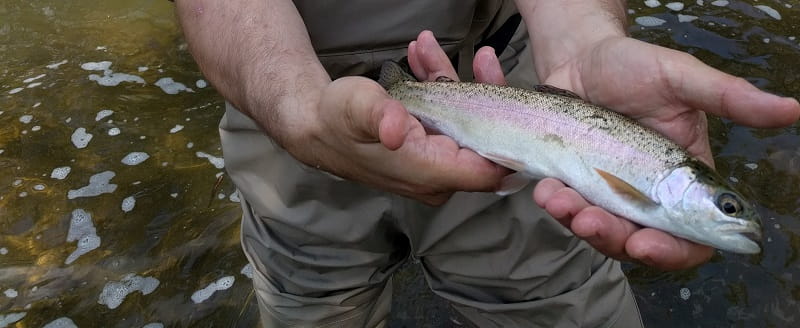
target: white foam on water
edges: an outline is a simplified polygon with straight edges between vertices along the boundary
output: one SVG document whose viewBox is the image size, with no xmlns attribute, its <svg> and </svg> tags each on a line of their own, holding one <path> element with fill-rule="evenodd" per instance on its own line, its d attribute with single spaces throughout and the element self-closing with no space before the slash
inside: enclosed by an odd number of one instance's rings
<svg viewBox="0 0 800 328">
<path fill-rule="evenodd" d="M 755 5 L 754 7 L 762 11 L 771 17 L 777 20 L 781 20 L 781 16 L 779 12 L 776 10 L 768 6 L 764 5 Z"/>
<path fill-rule="evenodd" d="M 679 11 L 683 9 L 684 9 L 684 3 L 680 2 L 671 2 L 664 5 L 669 9 L 675 11 Z"/>
<path fill-rule="evenodd" d="M 226 196 L 224 193 L 219 193 L 217 196 L 217 198 L 221 200 L 227 197 Z"/>
<path fill-rule="evenodd" d="M 25 84 L 30 83 L 41 78 L 46 76 L 46 74 L 40 74 L 40 75 L 23 80 L 24 85 Z"/>
<path fill-rule="evenodd" d="M 253 267 L 251 263 L 247 263 L 241 270 L 240 273 L 249 278 L 252 279 L 253 275 Z"/>
<path fill-rule="evenodd" d="M 21 87 L 20 87 L 13 89 L 8 92 L 10 94 L 15 94 L 23 90 L 25 88 Z"/>
<path fill-rule="evenodd" d="M 640 25 L 642 26 L 649 27 L 659 26 L 665 23 L 666 21 L 662 19 L 656 17 L 648 16 L 643 16 L 635 18 L 635 22 Z"/>
<path fill-rule="evenodd" d="M 130 212 L 135 206 L 136 201 L 134 197 L 135 196 L 131 196 L 124 198 L 121 204 L 121 209 L 125 212 Z"/>
<path fill-rule="evenodd" d="M 41 102 L 38 102 L 36 103 L 31 107 L 35 108 L 39 107 L 41 104 Z"/>
<path fill-rule="evenodd" d="M 72 119 L 70 118 L 72 117 L 67 117 L 69 118 L 65 119 L 65 123 L 70 123 Z"/>
<path fill-rule="evenodd" d="M 754 170 L 758 168 L 758 164 L 754 163 L 748 163 L 743 166 L 747 167 L 749 169 Z"/>
<path fill-rule="evenodd" d="M 176 124 L 175 127 L 174 127 L 169 131 L 171 134 L 176 133 L 182 130 L 185 127 L 182 125 Z"/>
<path fill-rule="evenodd" d="M 100 238 L 96 233 L 96 229 L 93 224 L 91 217 L 91 215 L 82 209 L 75 209 L 72 213 L 67 238 L 67 242 L 77 241 L 77 249 L 66 258 L 65 264 L 70 264 L 75 261 L 79 257 L 99 247 L 101 242 Z"/>
<path fill-rule="evenodd" d="M 192 294 L 191 299 L 194 303 L 198 304 L 203 302 L 209 298 L 217 291 L 225 290 L 229 288 L 234 284 L 235 278 L 232 276 L 225 276 L 210 284 L 204 288 L 199 290 Z"/>
<path fill-rule="evenodd" d="M 160 87 L 165 93 L 170 94 L 177 94 L 182 91 L 191 92 L 195 92 L 191 88 L 187 88 L 183 83 L 175 82 L 171 77 L 165 77 L 158 80 L 155 85 Z"/>
<path fill-rule="evenodd" d="M 144 72 L 148 70 L 148 67 L 144 66 L 141 66 L 137 68 L 137 71 L 140 72 Z"/>
<path fill-rule="evenodd" d="M 22 198 L 27 197 L 28 193 L 25 191 L 20 192 L 18 195 L 21 199 Z"/>
<path fill-rule="evenodd" d="M 196 87 L 201 89 L 207 87 L 208 83 L 205 80 L 201 79 L 195 82 Z"/>
<path fill-rule="evenodd" d="M 143 326 L 142 328 L 164 328 L 164 326 L 163 324 L 158 322 L 153 322 L 155 323 L 149 323 Z"/>
<path fill-rule="evenodd" d="M 41 191 L 45 189 L 46 188 L 45 185 L 41 184 L 37 184 L 33 186 L 33 189 L 37 191 Z"/>
<path fill-rule="evenodd" d="M 97 46 L 95 50 L 98 51 L 105 51 L 107 50 L 107 46 Z"/>
<path fill-rule="evenodd" d="M 178 193 L 172 193 L 171 192 L 170 197 L 175 198 L 178 196 Z"/>
<path fill-rule="evenodd" d="M 735 177 L 731 176 L 730 178 L 729 176 L 729 180 L 735 183 L 737 183 L 740 181 Z"/>
<path fill-rule="evenodd" d="M 239 197 L 238 192 L 234 191 L 236 192 L 231 193 L 229 197 L 229 200 L 232 202 L 238 203 L 240 202 L 240 198 Z"/>
<path fill-rule="evenodd" d="M 0 149 L 0 154 L 4 153 L 4 149 Z"/>
<path fill-rule="evenodd" d="M 96 114 L 95 121 L 99 121 L 113 114 L 114 112 L 113 110 L 105 109 L 103 110 L 101 110 Z"/>
<path fill-rule="evenodd" d="M 50 175 L 50 177 L 55 179 L 62 180 L 66 178 L 71 171 L 71 167 L 67 166 L 62 166 L 64 167 L 58 167 L 53 169 Z"/>
<path fill-rule="evenodd" d="M 24 124 L 28 124 L 32 121 L 33 117 L 32 115 L 22 115 L 19 119 L 20 122 Z"/>
<path fill-rule="evenodd" d="M 70 318 L 66 317 L 62 317 L 52 321 L 41 328 L 78 328 L 78 327 Z"/>
<path fill-rule="evenodd" d="M 133 273 L 128 273 L 120 282 L 113 281 L 106 284 L 98 299 L 98 303 L 106 306 L 110 309 L 114 309 L 121 305 L 128 294 L 138 291 L 145 295 L 152 293 L 157 288 L 160 283 L 157 279 L 150 277 L 143 277 L 136 275 Z"/>
<path fill-rule="evenodd" d="M 112 62 L 108 61 L 102 61 L 100 62 L 89 62 L 81 64 L 80 67 L 85 70 L 93 70 L 91 71 L 98 70 L 104 71 L 109 70 L 109 69 L 112 64 Z"/>
<path fill-rule="evenodd" d="M 18 296 L 18 292 L 15 290 L 10 288 L 8 289 L 7 289 L 3 292 L 6 297 L 11 298 L 15 298 Z"/>
<path fill-rule="evenodd" d="M 81 149 L 87 147 L 93 136 L 92 134 L 86 132 L 86 129 L 82 127 L 75 129 L 71 137 L 71 141 L 76 148 Z"/>
<path fill-rule="evenodd" d="M 22 184 L 22 180 L 21 179 L 17 179 L 12 182 L 12 186 L 18 186 Z"/>
<path fill-rule="evenodd" d="M 196 152 L 196 156 L 200 158 L 204 158 L 208 159 L 208 161 L 218 169 L 220 169 L 224 168 L 224 159 L 220 157 L 216 157 L 212 155 L 208 154 L 204 152 Z"/>
<path fill-rule="evenodd" d="M 121 160 L 122 163 L 130 166 L 134 166 L 139 164 L 143 162 L 149 158 L 148 154 L 144 152 L 132 152 L 128 154 Z"/>
<path fill-rule="evenodd" d="M 682 300 L 687 300 L 690 298 L 691 294 L 690 290 L 687 288 L 682 288 L 679 290 L 679 294 Z"/>
<path fill-rule="evenodd" d="M 31 131 L 35 132 L 41 130 L 41 126 L 37 125 L 36 125 L 32 127 L 31 130 Z"/>
<path fill-rule="evenodd" d="M 8 250 L 6 247 L 1 247 L 0 250 L 0 255 L 7 255 L 9 251 Z"/>
<path fill-rule="evenodd" d="M 106 193 L 111 193 L 115 191 L 118 185 L 109 183 L 111 179 L 115 176 L 115 173 L 111 171 L 105 171 L 91 176 L 88 185 L 76 190 L 69 190 L 68 195 L 68 199 L 73 199 L 81 197 L 91 197 Z"/>
<path fill-rule="evenodd" d="M 793 41 L 797 38 L 794 36 L 790 36 L 789 35 L 788 40 Z"/>
<path fill-rule="evenodd" d="M 93 81 L 96 81 L 99 85 L 106 86 L 116 86 L 123 82 L 130 82 L 135 83 L 146 84 L 143 78 L 138 76 L 124 73 L 112 73 L 101 76 L 94 74 L 90 74 L 88 78 Z"/>
<path fill-rule="evenodd" d="M 193 142 L 189 142 L 186 144 L 186 148 L 189 149 L 193 148 L 194 145 Z"/>
<path fill-rule="evenodd" d="M 26 87 L 29 88 L 33 88 L 38 86 L 42 84 L 41 82 L 35 82 L 30 84 Z"/>
<path fill-rule="evenodd" d="M 46 68 L 51 69 L 56 69 L 60 66 L 64 64 L 68 63 L 68 60 L 65 59 L 65 60 L 47 65 L 46 64 Z"/>
<path fill-rule="evenodd" d="M 107 133 L 108 133 L 109 136 L 115 136 L 120 134 L 121 132 L 119 128 L 113 127 L 114 128 L 110 128 Z"/>
<path fill-rule="evenodd" d="M 770 39 L 768 38 L 764 38 L 762 41 L 766 44 L 770 43 Z"/>
<path fill-rule="evenodd" d="M 647 7 L 654 8 L 659 6 L 662 4 L 657 0 L 645 0 L 644 3 Z"/>
<path fill-rule="evenodd" d="M 712 5 L 721 7 L 726 6 L 730 3 L 729 2 L 728 0 L 716 0 L 710 3 L 712 4 Z"/>
<path fill-rule="evenodd" d="M 26 316 L 27 312 L 15 312 L 17 313 L 0 314 L 0 327 L 7 327 L 12 324 L 17 322 L 24 318 Z"/>
</svg>

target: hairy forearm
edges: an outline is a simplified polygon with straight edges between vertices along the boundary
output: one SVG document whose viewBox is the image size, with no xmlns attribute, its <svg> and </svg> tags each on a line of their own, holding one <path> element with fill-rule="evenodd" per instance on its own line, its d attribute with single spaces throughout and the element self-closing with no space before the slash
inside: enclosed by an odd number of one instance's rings
<svg viewBox="0 0 800 328">
<path fill-rule="evenodd" d="M 571 58 L 576 56 L 594 43 L 609 37 L 626 35 L 626 2 L 622 0 L 517 0 L 516 4 L 524 19 L 529 32 L 532 44 L 537 72 L 543 80 L 555 69 L 562 65 Z"/>
<path fill-rule="evenodd" d="M 272 137 L 280 142 L 285 136 L 285 131 L 290 131 L 309 121 L 307 109 L 315 107 L 322 88 L 329 83 L 330 79 L 315 55 L 304 25 L 292 2 L 287 0 L 177 0 L 177 13 L 190 49 L 201 70 L 222 96 L 257 122 Z"/>
</svg>

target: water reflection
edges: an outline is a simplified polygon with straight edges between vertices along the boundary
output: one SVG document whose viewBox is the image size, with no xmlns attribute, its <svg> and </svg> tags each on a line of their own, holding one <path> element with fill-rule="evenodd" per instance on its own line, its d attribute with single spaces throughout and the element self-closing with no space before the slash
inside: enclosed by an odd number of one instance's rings
<svg viewBox="0 0 800 328">
<path fill-rule="evenodd" d="M 5 0 L 0 11 L 0 227 L 0 324 L 41 327 L 49 323 L 126 327 L 252 325 L 257 318 L 249 277 L 252 273 L 239 249 L 238 196 L 225 175 L 216 126 L 222 112 L 222 101 L 203 79 L 183 43 L 168 1 L 37 1 Z M 711 262 L 695 270 L 667 273 L 640 266 L 625 265 L 648 327 L 704 326 L 796 326 L 800 283 L 800 221 L 800 126 L 773 130 L 746 129 L 724 120 L 711 119 L 712 145 L 721 174 L 738 184 L 759 203 L 764 222 L 764 252 L 754 257 L 719 253 Z M 683 8 L 650 1 L 629 1 L 633 36 L 692 53 L 707 62 L 778 94 L 800 96 L 800 68 L 796 65 L 800 52 L 800 5 L 789 1 L 685 1 Z M 392 326 L 441 326 L 448 323 L 445 305 L 427 291 L 411 265 L 399 275 Z M 655 17 L 664 22 L 646 27 L 633 23 L 637 17 Z M 780 19 L 753 4 L 775 9 Z"/>
</svg>

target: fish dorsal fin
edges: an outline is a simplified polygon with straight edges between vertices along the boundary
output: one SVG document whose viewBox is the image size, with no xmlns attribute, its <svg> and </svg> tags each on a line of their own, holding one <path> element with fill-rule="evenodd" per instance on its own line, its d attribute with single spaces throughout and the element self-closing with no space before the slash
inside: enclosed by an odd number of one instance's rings
<svg viewBox="0 0 800 328">
<path fill-rule="evenodd" d="M 405 71 L 398 63 L 391 61 L 387 61 L 382 64 L 379 80 L 378 78 L 378 83 L 386 89 L 388 89 L 393 85 L 399 82 L 406 81 L 417 81 L 414 77 Z"/>
<path fill-rule="evenodd" d="M 454 80 L 446 76 L 438 76 L 435 81 L 438 82 L 455 82 Z"/>
<path fill-rule="evenodd" d="M 543 85 L 534 85 L 533 90 L 538 92 L 558 95 L 573 98 L 582 99 L 580 96 L 573 92 L 568 90 L 559 88 L 551 85 L 541 84 Z"/>
<path fill-rule="evenodd" d="M 634 187 L 620 178 L 610 173 L 600 169 L 595 168 L 595 170 L 606 182 L 613 191 L 630 199 L 635 201 L 649 205 L 654 205 L 657 203 Z"/>
</svg>

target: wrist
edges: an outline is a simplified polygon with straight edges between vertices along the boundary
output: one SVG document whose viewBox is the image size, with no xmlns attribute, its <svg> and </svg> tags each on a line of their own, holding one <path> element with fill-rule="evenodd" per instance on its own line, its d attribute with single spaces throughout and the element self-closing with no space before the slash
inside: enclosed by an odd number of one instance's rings
<svg viewBox="0 0 800 328">
<path fill-rule="evenodd" d="M 565 65 L 573 59 L 580 57 L 606 40 L 615 38 L 626 37 L 626 10 L 624 1 L 614 0 L 576 0 L 554 1 L 540 0 L 536 1 L 518 1 L 518 5 L 528 27 L 537 73 L 543 82 L 554 71 Z"/>
</svg>

